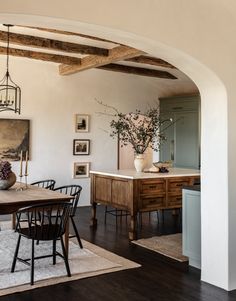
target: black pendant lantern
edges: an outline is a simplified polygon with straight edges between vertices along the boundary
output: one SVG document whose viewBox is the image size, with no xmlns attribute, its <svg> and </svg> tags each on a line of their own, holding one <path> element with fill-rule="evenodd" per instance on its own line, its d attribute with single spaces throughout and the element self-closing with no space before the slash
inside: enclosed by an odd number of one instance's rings
<svg viewBox="0 0 236 301">
<path fill-rule="evenodd" d="M 16 113 L 20 114 L 21 106 L 21 90 L 19 86 L 13 82 L 9 73 L 9 43 L 10 35 L 9 28 L 14 25 L 4 24 L 5 27 L 6 25 L 8 29 L 7 40 L 7 68 L 6 73 L 2 80 L 0 82 L 0 112 L 5 111 L 12 111 Z"/>
</svg>

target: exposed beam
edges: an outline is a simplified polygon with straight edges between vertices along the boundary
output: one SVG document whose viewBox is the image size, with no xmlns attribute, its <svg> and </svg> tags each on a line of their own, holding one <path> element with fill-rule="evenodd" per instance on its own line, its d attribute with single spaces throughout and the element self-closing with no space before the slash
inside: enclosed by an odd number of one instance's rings
<svg viewBox="0 0 236 301">
<path fill-rule="evenodd" d="M 18 34 L 14 33 L 10 33 L 10 43 L 13 44 L 35 47 L 53 50 L 73 53 L 88 54 L 93 55 L 104 56 L 108 56 L 109 54 L 109 50 L 104 48 L 99 48 L 97 47 L 80 44 L 73 43 L 50 39 L 28 35 Z M 3 41 L 7 41 L 7 32 L 3 31 L 0 31 L 0 40 Z"/>
<path fill-rule="evenodd" d="M 118 46 L 110 50 L 109 55 L 108 57 L 94 56 L 87 56 L 81 59 L 81 65 L 77 66 L 78 65 L 72 66 L 64 65 L 64 64 L 59 66 L 59 71 L 60 75 L 67 75 L 75 73 L 92 68 L 94 68 L 108 64 L 114 62 L 123 60 L 143 54 L 144 52 L 141 51 L 127 46 Z"/>
<path fill-rule="evenodd" d="M 143 76 L 153 77 L 169 79 L 177 79 L 176 77 L 168 72 L 159 70 L 150 69 L 135 67 L 123 65 L 115 64 L 109 64 L 107 65 L 101 66 L 97 67 L 97 68 L 109 71 L 126 73 L 131 74 L 133 74 Z"/>
<path fill-rule="evenodd" d="M 81 63 L 81 59 L 79 58 L 68 56 L 59 55 L 46 53 L 26 50 L 13 48 L 12 48 L 9 49 L 9 54 L 13 56 L 30 58 L 33 59 L 45 61 L 48 61 L 56 63 L 62 63 L 70 65 L 80 64 Z M 0 45 L 0 54 L 6 54 L 7 52 L 7 48 L 5 47 L 1 47 Z"/>
<path fill-rule="evenodd" d="M 78 33 L 67 31 L 60 30 L 56 29 L 45 28 L 37 27 L 28 26 L 16 25 L 17 27 L 21 27 L 25 28 L 34 29 L 41 31 L 49 32 L 58 34 L 69 35 L 77 36 L 85 38 L 99 41 L 112 43 L 115 44 L 119 44 L 119 43 L 109 40 L 84 34 Z"/>
<path fill-rule="evenodd" d="M 142 55 L 140 56 L 128 59 L 125 61 L 129 61 L 139 63 L 145 64 L 152 65 L 156 66 L 169 68 L 176 69 L 176 67 L 161 59 L 149 56 L 146 56 Z"/>
</svg>

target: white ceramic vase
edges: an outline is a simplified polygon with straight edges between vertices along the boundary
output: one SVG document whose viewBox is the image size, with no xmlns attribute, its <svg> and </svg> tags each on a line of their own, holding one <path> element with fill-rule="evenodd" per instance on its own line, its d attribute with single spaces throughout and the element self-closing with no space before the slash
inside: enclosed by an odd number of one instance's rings
<svg viewBox="0 0 236 301">
<path fill-rule="evenodd" d="M 137 154 L 136 156 L 135 154 L 134 165 L 137 172 L 142 172 L 144 170 L 145 164 L 145 158 L 144 154 Z"/>
</svg>

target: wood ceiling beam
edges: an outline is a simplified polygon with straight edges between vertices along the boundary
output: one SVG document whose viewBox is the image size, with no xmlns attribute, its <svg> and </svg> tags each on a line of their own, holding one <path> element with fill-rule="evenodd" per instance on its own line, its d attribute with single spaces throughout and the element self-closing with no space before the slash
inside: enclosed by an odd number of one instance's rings
<svg viewBox="0 0 236 301">
<path fill-rule="evenodd" d="M 42 48 L 47 49 L 66 52 L 74 53 L 87 54 L 101 56 L 108 56 L 109 54 L 109 49 L 102 48 L 80 44 L 73 43 L 57 40 L 50 39 L 28 35 L 18 34 L 14 33 L 10 33 L 10 44 L 14 44 L 32 47 Z M 3 31 L 0 31 L 0 41 L 2 41 L 6 42 L 7 40 L 7 32 Z"/>
<path fill-rule="evenodd" d="M 129 61 L 139 63 L 145 64 L 152 65 L 160 67 L 170 68 L 172 69 L 176 69 L 176 67 L 165 61 L 161 59 L 149 56 L 146 56 L 142 55 L 137 57 L 127 59 L 126 61 Z"/>
<path fill-rule="evenodd" d="M 118 61 L 124 60 L 132 57 L 139 56 L 145 53 L 141 51 L 127 46 L 117 46 L 109 51 L 109 56 L 107 57 L 95 56 L 87 56 L 81 59 L 81 64 L 80 66 L 74 65 L 76 66 L 70 66 L 63 64 L 59 66 L 59 71 L 60 75 L 68 75 L 76 73 L 85 70 L 105 65 Z"/>
<path fill-rule="evenodd" d="M 143 76 L 160 78 L 169 79 L 177 79 L 175 76 L 166 71 L 150 69 L 135 67 L 117 64 L 107 64 L 109 65 L 100 66 L 96 68 L 106 70 L 108 71 L 119 72 L 125 73 L 138 75 Z"/>
<path fill-rule="evenodd" d="M 62 63 L 70 65 L 81 64 L 81 59 L 79 58 L 68 56 L 59 55 L 33 51 L 26 50 L 13 48 L 9 48 L 9 55 L 20 57 L 24 57 L 32 59 L 40 60 L 44 61 L 48 61 L 56 63 Z M 7 48 L 5 47 L 1 47 L 0 45 L 0 54 L 7 54 Z"/>
<path fill-rule="evenodd" d="M 37 27 L 28 26 L 16 25 L 18 27 L 33 29 L 35 29 L 41 31 L 54 33 L 58 34 L 69 35 L 78 36 L 84 38 L 100 41 L 105 42 L 121 45 L 119 43 L 109 40 L 84 34 L 78 33 L 67 31 L 60 30 L 56 29 L 45 28 Z"/>
</svg>

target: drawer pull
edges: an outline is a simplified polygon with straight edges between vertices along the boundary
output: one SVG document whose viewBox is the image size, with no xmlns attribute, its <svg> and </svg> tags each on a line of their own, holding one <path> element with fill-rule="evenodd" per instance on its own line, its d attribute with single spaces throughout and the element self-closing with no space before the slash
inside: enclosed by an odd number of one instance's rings
<svg viewBox="0 0 236 301">
<path fill-rule="evenodd" d="M 152 189 L 156 189 L 158 187 L 155 185 L 150 185 L 149 188 Z"/>
<path fill-rule="evenodd" d="M 177 187 L 182 187 L 183 185 L 181 182 L 180 184 L 176 184 Z"/>
</svg>

